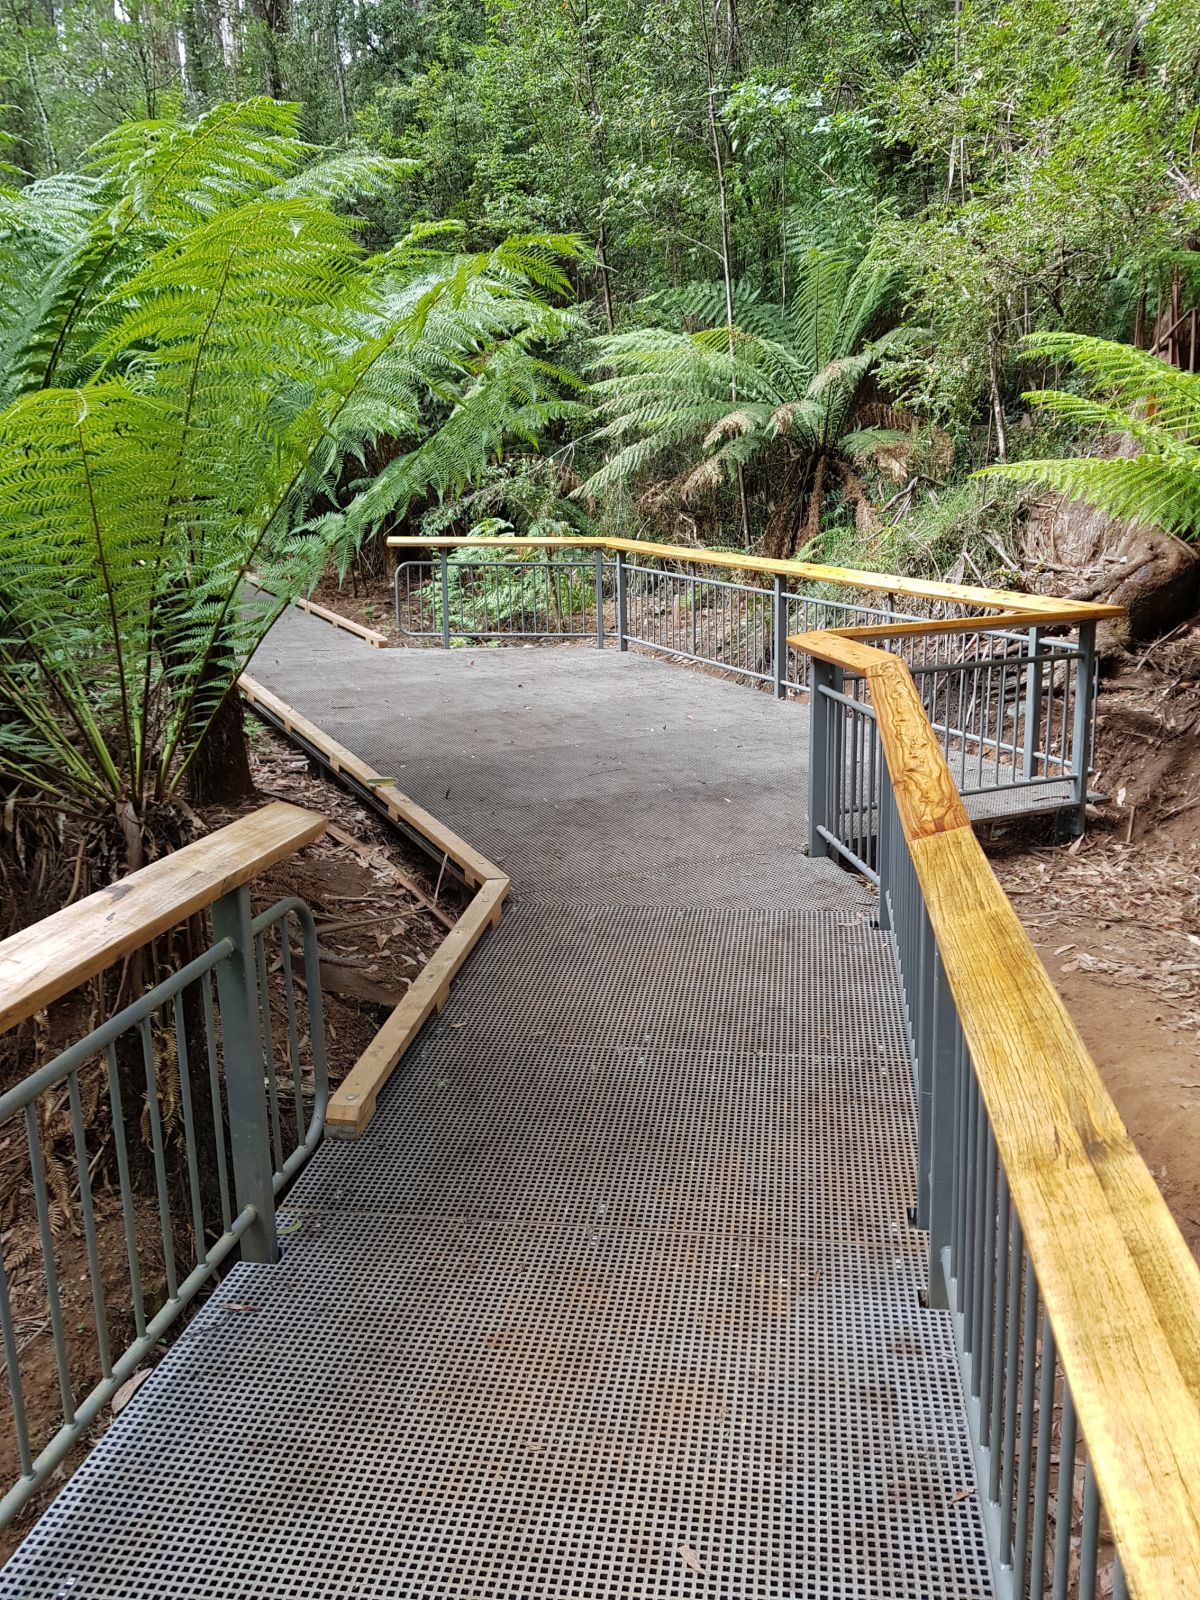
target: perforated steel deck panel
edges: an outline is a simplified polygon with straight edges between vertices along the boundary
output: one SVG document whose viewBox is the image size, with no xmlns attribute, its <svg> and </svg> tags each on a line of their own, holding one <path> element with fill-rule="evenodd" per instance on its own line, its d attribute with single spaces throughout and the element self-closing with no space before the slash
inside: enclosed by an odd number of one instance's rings
<svg viewBox="0 0 1200 1600">
<path fill-rule="evenodd" d="M 803 712 L 666 666 L 607 654 L 377 655 L 304 617 L 274 634 L 254 671 L 515 870 L 514 901 L 386 1092 L 362 1141 L 324 1146 L 286 1199 L 286 1256 L 276 1267 L 236 1267 L 0 1576 L 3 1600 L 348 1600 L 507 1597 L 517 1600 L 962 1600 L 991 1594 L 948 1324 L 920 1307 L 924 1240 L 907 1225 L 914 1155 L 911 1077 L 890 958 L 867 895 L 851 878 L 795 849 L 803 808 Z M 537 715 L 513 712 L 515 683 Z"/>
</svg>

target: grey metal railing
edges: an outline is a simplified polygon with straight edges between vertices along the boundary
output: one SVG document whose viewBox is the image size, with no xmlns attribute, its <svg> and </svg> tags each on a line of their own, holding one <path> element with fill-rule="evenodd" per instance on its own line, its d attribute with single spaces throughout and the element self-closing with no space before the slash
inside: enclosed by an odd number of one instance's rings
<svg viewBox="0 0 1200 1600">
<path fill-rule="evenodd" d="M 959 788 L 977 815 L 997 816 L 1040 809 L 1062 812 L 1082 832 L 1091 759 L 1096 677 L 1095 623 L 1083 622 L 1071 633 L 1052 633 L 1043 628 L 972 628 L 969 607 L 910 599 L 900 611 L 890 596 L 825 584 L 793 589 L 778 574 L 764 586 L 708 571 L 595 550 L 539 549 L 499 555 L 466 546 L 400 561 L 394 573 L 395 620 L 403 637 L 441 644 L 590 638 L 601 648 L 633 649 L 696 664 L 789 697 L 834 687 L 836 669 L 823 669 L 787 646 L 788 637 L 817 630 L 927 623 L 948 616 L 960 623 L 952 632 L 903 632 L 875 641 L 907 661 Z M 818 781 L 833 783 L 836 795 L 812 814 L 833 808 L 840 852 L 873 878 L 878 770 L 859 771 L 852 741 L 836 759 L 814 760 Z"/>
<path fill-rule="evenodd" d="M 1039 629 L 907 636 L 872 641 L 905 659 L 956 786 L 974 816 L 993 818 L 1039 809 L 1056 810 L 1067 819 L 1074 834 L 1083 832 L 1094 728 L 1096 672 L 1095 624 L 1083 623 L 1076 638 L 1046 638 Z M 812 740 L 810 751 L 810 846 L 824 853 L 827 848 L 877 883 L 881 769 L 865 725 L 874 715 L 859 678 L 840 667 L 818 661 L 811 664 Z"/>
<path fill-rule="evenodd" d="M 246 886 L 225 894 L 211 905 L 212 943 L 203 951 L 0 1096 L 0 1149 L 5 1150 L 5 1191 L 17 1216 L 0 1243 L 0 1327 L 19 1475 L 0 1500 L 0 1527 L 9 1522 L 82 1438 L 113 1397 L 236 1249 L 248 1261 L 269 1262 L 277 1258 L 275 1198 L 321 1138 L 328 1092 L 316 930 L 310 911 L 292 897 L 253 917 Z M 61 1421 L 47 1433 L 31 1420 L 25 1362 L 35 1335 L 47 1329 L 52 1343 Z"/>
<path fill-rule="evenodd" d="M 880 923 L 890 930 L 904 998 L 918 1100 L 918 1148 L 914 1223 L 930 1233 L 929 1303 L 951 1314 L 977 1471 L 977 1486 L 996 1574 L 998 1595 L 1063 1600 L 1125 1594 L 1118 1561 L 1101 1544 L 1101 1505 L 1093 1469 L 1076 1424 L 1073 1397 L 1056 1355 L 1054 1336 L 1008 1183 L 889 783 L 882 797 Z"/>
<path fill-rule="evenodd" d="M 890 934 L 903 997 L 917 1106 L 917 1146 L 913 1224 L 929 1233 L 928 1305 L 950 1312 L 977 1472 L 977 1486 L 1000 1600 L 1093 1600 L 1126 1594 L 1118 1562 L 1104 1539 L 1097 1483 L 1076 1423 L 1073 1399 L 1056 1354 L 1055 1339 L 1005 1173 L 903 826 L 865 678 L 815 661 L 812 719 L 813 784 L 810 793 L 810 849 L 853 864 L 879 885 L 879 926 Z"/>
<path fill-rule="evenodd" d="M 636 648 L 702 664 L 768 687 L 781 697 L 807 688 L 807 660 L 790 655 L 786 643 L 789 634 L 816 629 L 922 620 L 922 614 L 826 585 L 803 591 L 788 588 L 780 577 L 765 586 L 631 558 L 621 552 L 608 559 L 602 550 L 541 550 L 498 556 L 468 547 L 399 561 L 393 575 L 395 626 L 403 638 L 450 647 L 457 643 L 593 638 L 599 647 Z M 926 612 L 945 614 L 944 603 Z"/>
</svg>

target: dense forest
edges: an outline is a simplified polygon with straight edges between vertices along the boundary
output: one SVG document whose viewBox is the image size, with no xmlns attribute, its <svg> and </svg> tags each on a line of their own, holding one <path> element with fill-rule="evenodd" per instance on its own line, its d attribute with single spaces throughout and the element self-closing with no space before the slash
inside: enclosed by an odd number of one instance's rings
<svg viewBox="0 0 1200 1600">
<path fill-rule="evenodd" d="M 274 578 L 281 597 L 366 557 L 386 531 L 618 532 L 985 581 L 1075 581 L 1027 549 L 1031 504 L 1050 489 L 1188 537 L 1198 524 L 1200 188 L 1200 9 L 1190 0 L 1144 6 L 1128 0 L 811 0 L 677 0 L 426 0 L 3 0 L 0 378 L 0 702 L 0 766 L 24 803 L 144 812 L 188 781 L 201 797 L 228 687 L 270 616 L 248 622 L 235 598 L 251 567 Z"/>
</svg>

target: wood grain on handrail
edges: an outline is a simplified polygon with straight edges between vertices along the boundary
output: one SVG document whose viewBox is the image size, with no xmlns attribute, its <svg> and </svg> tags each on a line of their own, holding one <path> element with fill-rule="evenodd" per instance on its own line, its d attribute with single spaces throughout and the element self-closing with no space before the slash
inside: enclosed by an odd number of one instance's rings
<svg viewBox="0 0 1200 1600">
<path fill-rule="evenodd" d="M 794 647 L 866 677 L 905 835 L 1024 1235 L 1132 1597 L 1142 1600 L 1200 1597 L 1200 1271 L 1119 1114 L 1088 1052 L 960 808 L 946 801 L 954 784 L 907 668 L 899 658 L 827 632 L 796 636 Z"/>
<path fill-rule="evenodd" d="M 1067 601 L 1057 598 L 941 582 L 798 561 L 777 560 L 740 553 L 659 544 L 624 538 L 589 536 L 567 537 L 530 537 L 514 536 L 391 536 L 386 542 L 392 548 L 596 548 L 656 560 L 671 560 L 793 578 L 916 598 L 946 600 L 1002 613 L 1033 613 L 1043 618 L 1056 613 L 1056 619 L 1078 622 L 1124 615 L 1122 606 Z"/>
<path fill-rule="evenodd" d="M 0 942 L 0 1033 L 18 1024 L 120 959 L 319 837 L 325 829 L 325 818 L 284 802 L 273 802 L 63 909 Z"/>
</svg>

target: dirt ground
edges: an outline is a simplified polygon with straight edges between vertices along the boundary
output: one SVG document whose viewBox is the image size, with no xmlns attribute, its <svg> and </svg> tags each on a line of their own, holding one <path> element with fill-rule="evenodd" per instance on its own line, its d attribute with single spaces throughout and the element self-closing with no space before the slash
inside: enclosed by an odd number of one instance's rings
<svg viewBox="0 0 1200 1600">
<path fill-rule="evenodd" d="M 307 901 L 317 922 L 329 1074 L 335 1084 L 345 1076 L 458 915 L 459 895 L 453 882 L 439 882 L 437 870 L 336 784 L 324 779 L 285 738 L 250 716 L 246 721 L 257 793 L 236 808 L 207 810 L 197 823 L 209 831 L 276 797 L 320 812 L 330 820 L 328 832 L 300 856 L 280 863 L 251 887 L 256 912 L 292 893 Z M 50 1438 L 62 1415 L 42 1259 L 28 1178 L 28 1154 L 17 1123 L 10 1123 L 0 1141 L 0 1239 L 15 1322 L 26 1414 L 35 1454 Z M 39 1098 L 39 1122 L 47 1160 L 64 1336 L 77 1401 L 99 1380 L 100 1367 L 68 1107 L 62 1094 Z M 97 1104 L 85 1104 L 95 1201 L 97 1242 L 110 1341 L 115 1354 L 135 1337 L 122 1211 L 114 1180 L 107 1098 L 91 1080 L 80 1077 L 85 1097 L 93 1090 Z M 3 1078 L 13 1083 L 97 1022 L 99 999 L 82 999 L 82 991 L 24 1033 L 3 1060 Z M 133 1202 L 137 1252 L 148 1316 L 165 1299 L 164 1250 L 156 1201 L 147 1193 Z M 22 1515 L 0 1535 L 0 1562 L 12 1551 L 112 1419 L 111 1406 Z M 0 1427 L 0 1482 L 11 1483 L 19 1474 L 15 1435 Z M 282 1038 L 282 996 L 272 996 L 276 1020 L 276 1038 Z M 177 1253 L 191 1248 L 190 1234 L 177 1240 Z M 150 1371 L 161 1349 L 140 1370 Z"/>
<path fill-rule="evenodd" d="M 993 863 L 1090 1049 L 1136 1144 L 1150 1167 L 1194 1253 L 1200 1253 L 1200 618 L 1104 677 L 1099 704 L 1095 788 L 1109 797 L 1091 815 L 1087 836 L 1066 850 L 1007 843 L 993 851 Z"/>
</svg>

